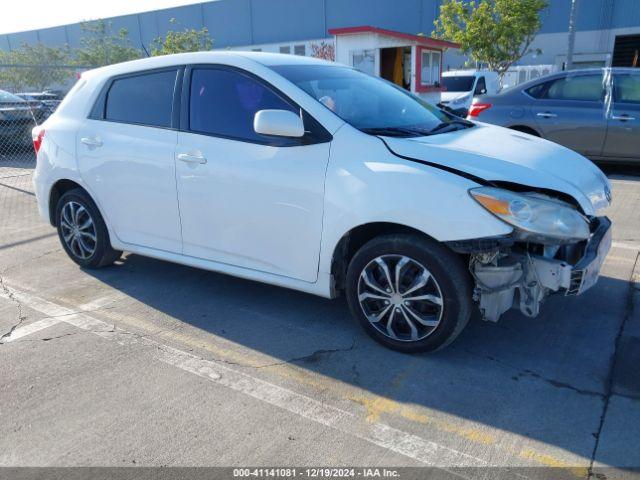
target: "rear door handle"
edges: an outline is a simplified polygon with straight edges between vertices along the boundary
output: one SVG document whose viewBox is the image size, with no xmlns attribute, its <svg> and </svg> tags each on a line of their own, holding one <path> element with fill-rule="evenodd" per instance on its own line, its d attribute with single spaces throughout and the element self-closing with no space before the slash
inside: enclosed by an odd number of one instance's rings
<svg viewBox="0 0 640 480">
<path fill-rule="evenodd" d="M 550 112 L 540 112 L 542 113 L 537 113 L 538 118 L 539 117 L 548 118 L 556 118 L 557 116 L 558 115 Z"/>
<path fill-rule="evenodd" d="M 177 155 L 177 159 L 183 162 L 189 163 L 202 164 L 206 164 L 207 160 L 203 155 L 199 154 L 198 154 L 181 153 Z"/>
<path fill-rule="evenodd" d="M 616 115 L 612 115 L 611 119 L 613 120 L 626 121 L 631 121 L 636 120 L 635 117 L 632 117 L 626 114 L 623 114 L 618 116 Z"/>
<path fill-rule="evenodd" d="M 103 143 L 100 139 L 93 137 L 82 137 L 80 141 L 89 147 L 100 147 L 104 144 Z"/>
</svg>

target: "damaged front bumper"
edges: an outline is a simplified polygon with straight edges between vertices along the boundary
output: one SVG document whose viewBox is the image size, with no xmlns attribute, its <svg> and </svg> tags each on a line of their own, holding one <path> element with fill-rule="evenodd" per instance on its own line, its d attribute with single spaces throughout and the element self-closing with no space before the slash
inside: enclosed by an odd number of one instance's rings
<svg viewBox="0 0 640 480">
<path fill-rule="evenodd" d="M 470 270 L 476 282 L 474 295 L 484 319 L 496 322 L 505 311 L 515 307 L 530 318 L 538 315 L 541 303 L 550 293 L 563 293 L 567 295 L 579 295 L 596 284 L 602 265 L 611 246 L 611 221 L 606 217 L 596 217 L 591 222 L 591 234 L 588 240 L 572 245 L 542 245 L 520 243 L 508 237 L 475 240 L 463 242 L 451 242 L 450 247 L 457 251 L 470 255 Z"/>
</svg>

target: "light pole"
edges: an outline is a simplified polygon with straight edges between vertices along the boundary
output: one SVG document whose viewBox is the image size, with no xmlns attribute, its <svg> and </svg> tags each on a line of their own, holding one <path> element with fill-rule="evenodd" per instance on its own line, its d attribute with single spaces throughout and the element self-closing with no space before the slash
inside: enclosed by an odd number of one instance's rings
<svg viewBox="0 0 640 480">
<path fill-rule="evenodd" d="M 571 0 L 571 6 L 569 20 L 568 41 L 567 56 L 565 68 L 567 70 L 571 70 L 573 67 L 573 59 L 575 39 L 575 26 L 577 14 L 579 0 Z"/>
</svg>

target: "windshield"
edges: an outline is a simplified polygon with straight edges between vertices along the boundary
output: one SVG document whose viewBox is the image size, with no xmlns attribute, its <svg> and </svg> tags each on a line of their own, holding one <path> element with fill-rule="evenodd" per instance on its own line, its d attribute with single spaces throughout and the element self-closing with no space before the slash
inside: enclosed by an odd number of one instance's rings
<svg viewBox="0 0 640 480">
<path fill-rule="evenodd" d="M 467 92 L 472 90 L 474 85 L 475 77 L 473 76 L 442 76 L 442 86 L 444 91 L 453 92 Z"/>
<path fill-rule="evenodd" d="M 388 82 L 347 67 L 316 65 L 288 65 L 270 67 L 299 87 L 354 127 L 372 134 L 392 134 L 394 129 L 399 134 L 407 135 L 424 134 L 450 121 L 451 117 L 435 107 L 417 98 Z"/>
<path fill-rule="evenodd" d="M 0 103 L 24 103 L 25 101 L 21 98 L 15 95 L 5 91 L 1 90 L 0 91 Z"/>
</svg>

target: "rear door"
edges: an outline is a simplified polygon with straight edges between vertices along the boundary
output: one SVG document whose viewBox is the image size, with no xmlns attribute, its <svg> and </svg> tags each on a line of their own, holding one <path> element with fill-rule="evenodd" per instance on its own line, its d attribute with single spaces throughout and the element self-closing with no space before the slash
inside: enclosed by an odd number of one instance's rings
<svg viewBox="0 0 640 480">
<path fill-rule="evenodd" d="M 608 116 L 608 128 L 603 157 L 622 160 L 640 160 L 640 74 L 630 73 L 615 73 L 613 80 L 613 103 Z"/>
<path fill-rule="evenodd" d="M 606 88 L 604 77 L 600 72 L 592 74 L 570 74 L 550 81 L 544 84 L 541 91 L 536 89 L 536 98 L 531 104 L 531 110 L 536 123 L 544 138 L 565 146 L 584 155 L 599 156 L 603 148 L 607 125 L 603 101 Z"/>
<path fill-rule="evenodd" d="M 173 252 L 181 252 L 181 238 L 176 191 L 175 166 L 174 158 L 177 139 L 177 130 L 173 124 L 179 120 L 179 111 L 174 119 L 174 96 L 179 94 L 178 80 L 181 76 L 177 68 L 170 68 L 117 77 L 108 83 L 97 102 L 90 117 L 83 125 L 77 134 L 77 152 L 79 169 L 82 177 L 105 214 L 118 239 L 125 243 Z"/>
</svg>

